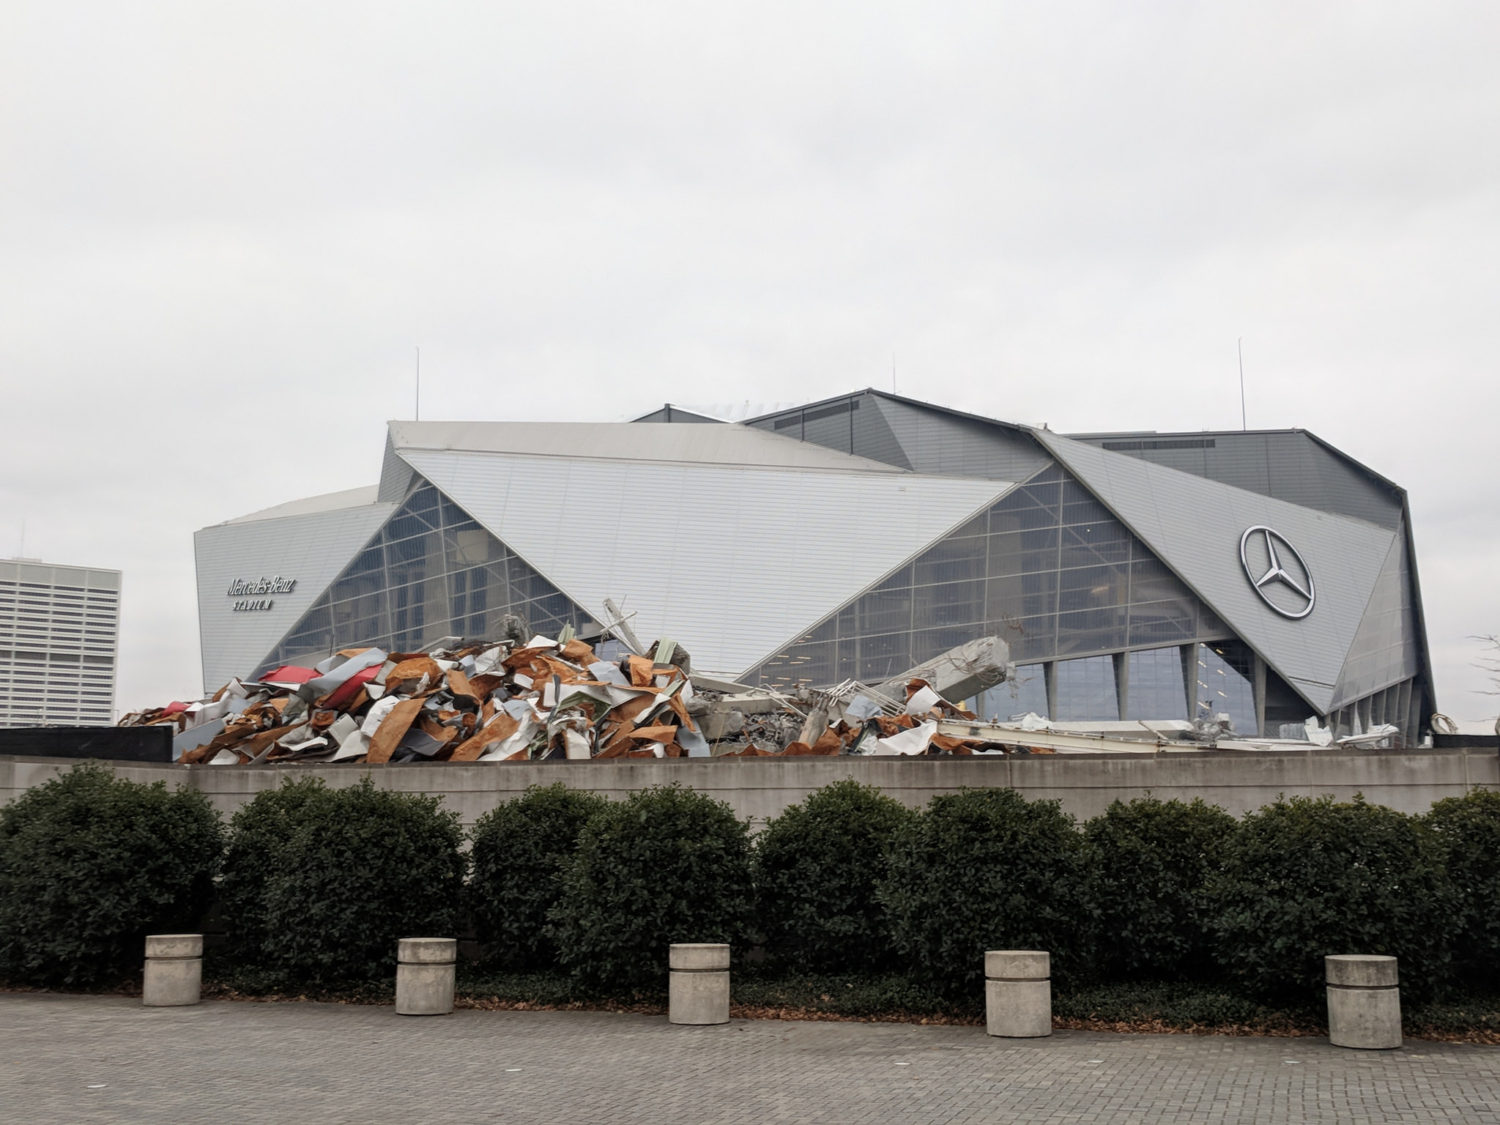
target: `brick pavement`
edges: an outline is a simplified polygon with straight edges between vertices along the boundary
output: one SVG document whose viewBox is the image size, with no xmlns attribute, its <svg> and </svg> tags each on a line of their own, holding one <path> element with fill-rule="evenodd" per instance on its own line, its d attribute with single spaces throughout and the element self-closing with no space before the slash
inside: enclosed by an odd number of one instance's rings
<svg viewBox="0 0 1500 1125">
<path fill-rule="evenodd" d="M 1333 1048 L 1324 1040 L 1057 1033 L 1044 1041 L 996 1041 L 974 1027 L 744 1021 L 709 1028 L 673 1028 L 664 1017 L 596 1013 L 460 1011 L 448 1017 L 402 1018 L 391 1007 L 213 1002 L 182 1009 L 144 1009 L 136 999 L 43 994 L 0 994 L 0 1118 L 7 1122 L 486 1122 L 647 1123 L 875 1122 L 1500 1122 L 1500 1049 L 1410 1041 L 1400 1052 L 1357 1052 Z"/>
</svg>

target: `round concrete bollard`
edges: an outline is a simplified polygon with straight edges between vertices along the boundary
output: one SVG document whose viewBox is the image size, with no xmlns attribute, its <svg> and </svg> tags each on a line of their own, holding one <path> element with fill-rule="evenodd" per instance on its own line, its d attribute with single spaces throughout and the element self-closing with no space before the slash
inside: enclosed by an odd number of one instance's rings
<svg viewBox="0 0 1500 1125">
<path fill-rule="evenodd" d="M 405 938 L 398 941 L 398 958 L 396 988 L 396 1012 L 400 1015 L 424 1016 L 449 1014 L 453 1011 L 455 986 L 457 940 L 450 938 Z"/>
<path fill-rule="evenodd" d="M 1050 972 L 1050 953 L 1045 951 L 986 951 L 985 956 L 987 1034 L 998 1037 L 1028 1038 L 1049 1036 L 1052 1032 Z"/>
<path fill-rule="evenodd" d="M 1402 1037 L 1397 958 L 1390 956 L 1362 955 L 1330 955 L 1325 957 L 1325 969 L 1330 1043 L 1337 1046 L 1361 1049 L 1394 1049 L 1402 1046 Z"/>
<path fill-rule="evenodd" d="M 150 935 L 146 937 L 143 994 L 143 1006 L 186 1006 L 198 1004 L 201 998 L 202 934 L 177 934 L 173 935 Z"/>
<path fill-rule="evenodd" d="M 730 946 L 726 944 L 700 943 L 671 944 L 669 951 L 669 1021 L 674 1024 L 691 1025 L 708 1025 L 723 1024 L 729 1022 L 730 984 Z"/>
</svg>

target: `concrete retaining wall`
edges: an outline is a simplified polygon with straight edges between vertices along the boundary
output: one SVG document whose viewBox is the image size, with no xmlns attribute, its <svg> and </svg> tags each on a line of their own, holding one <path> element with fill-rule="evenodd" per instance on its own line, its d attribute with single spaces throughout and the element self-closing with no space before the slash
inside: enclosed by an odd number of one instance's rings
<svg viewBox="0 0 1500 1125">
<path fill-rule="evenodd" d="M 1492 749 L 1450 749 L 1429 751 L 1280 753 L 1220 752 L 1093 756 L 1040 756 L 961 758 L 854 758 L 615 760 L 583 762 L 348 765 L 318 764 L 253 767 L 182 766 L 152 763 L 108 763 L 120 776 L 145 783 L 159 780 L 200 790 L 226 816 L 285 777 L 320 776 L 333 786 L 348 785 L 367 775 L 381 788 L 438 795 L 468 823 L 532 785 L 558 782 L 617 798 L 650 785 L 680 783 L 728 802 L 738 816 L 761 823 L 821 787 L 846 776 L 876 786 L 910 806 L 919 807 L 935 795 L 970 787 L 1013 787 L 1030 799 L 1060 799 L 1064 810 L 1083 820 L 1099 814 L 1115 799 L 1127 800 L 1149 793 L 1163 799 L 1200 797 L 1239 816 L 1271 802 L 1280 794 L 1330 795 L 1343 800 L 1362 792 L 1367 800 L 1409 813 L 1423 813 L 1439 798 L 1462 795 L 1475 787 L 1500 788 L 1500 756 Z M 0 804 L 77 764 L 60 759 L 0 756 Z"/>
</svg>

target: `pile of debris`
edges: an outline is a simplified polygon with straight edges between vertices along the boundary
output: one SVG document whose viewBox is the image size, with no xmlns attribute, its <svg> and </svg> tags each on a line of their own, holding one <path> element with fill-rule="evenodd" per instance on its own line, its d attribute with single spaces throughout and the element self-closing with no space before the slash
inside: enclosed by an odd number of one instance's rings
<svg viewBox="0 0 1500 1125">
<path fill-rule="evenodd" d="M 392 762 L 861 754 L 965 754 L 994 747 L 988 742 L 939 732 L 940 721 L 974 721 L 975 716 L 942 698 L 932 681 L 952 680 L 960 687 L 997 682 L 1007 671 L 1003 644 L 991 637 L 954 651 L 900 681 L 874 686 L 847 682 L 827 691 L 801 690 L 793 696 L 692 673 L 688 655 L 670 640 L 659 640 L 643 654 L 627 652 L 617 659 L 600 659 L 591 645 L 568 635 L 559 640 L 537 637 L 467 645 L 450 639 L 422 654 L 389 653 L 376 647 L 345 649 L 312 667 L 281 666 L 252 681 L 233 680 L 205 700 L 128 714 L 120 725 L 171 724 L 175 729 L 173 756 L 182 763 L 219 765 L 301 761 Z"/>
</svg>

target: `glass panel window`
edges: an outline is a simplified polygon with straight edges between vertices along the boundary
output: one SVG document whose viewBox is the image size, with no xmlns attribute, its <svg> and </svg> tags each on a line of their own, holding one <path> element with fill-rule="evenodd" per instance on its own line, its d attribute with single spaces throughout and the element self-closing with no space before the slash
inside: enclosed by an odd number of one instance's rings
<svg viewBox="0 0 1500 1125">
<path fill-rule="evenodd" d="M 1218 714 L 1228 714 L 1234 733 L 1252 736 L 1259 735 L 1253 691 L 1253 657 L 1241 644 L 1230 642 L 1198 645 L 1195 696 L 1197 716 L 1211 719 Z"/>
<path fill-rule="evenodd" d="M 918 586 L 963 580 L 982 579 L 985 573 L 986 555 L 986 539 L 979 537 L 946 540 L 924 553 L 916 562 L 914 582 Z"/>
<path fill-rule="evenodd" d="M 904 632 L 877 636 L 861 637 L 858 641 L 857 679 L 867 682 L 880 682 L 900 674 L 913 666 L 910 650 L 910 633 Z"/>
<path fill-rule="evenodd" d="M 1117 649 L 1124 647 L 1126 634 L 1126 612 L 1124 607 L 1111 607 L 1102 609 L 1086 610 L 1057 614 L 1057 650 L 1059 654 Z"/>
<path fill-rule="evenodd" d="M 1191 640 L 1195 635 L 1194 604 L 1179 602 L 1157 602 L 1130 606 L 1129 641 L 1130 645 L 1159 644 Z"/>
<path fill-rule="evenodd" d="M 375 644 L 393 651 L 418 651 L 449 635 L 488 640 L 499 635 L 503 615 L 517 612 L 535 631 L 554 634 L 568 623 L 583 628 L 591 617 L 434 488 L 424 481 L 269 655 L 261 668 L 287 662 L 292 656 L 313 661 L 343 646 Z"/>
<path fill-rule="evenodd" d="M 1108 655 L 1059 662 L 1053 667 L 1056 678 L 1056 719 L 1060 721 L 1101 721 L 1118 720 L 1119 716 L 1113 658 Z"/>
<path fill-rule="evenodd" d="M 1129 562 L 1131 535 L 1121 524 L 1110 521 L 1063 528 L 1060 566 L 1065 568 Z"/>
<path fill-rule="evenodd" d="M 993 576 L 1043 571 L 1055 571 L 1058 563 L 1058 532 L 1055 527 L 993 534 L 989 539 L 989 571 Z"/>
<path fill-rule="evenodd" d="M 918 627 L 944 625 L 971 625 L 971 636 L 974 627 L 981 625 L 985 616 L 985 584 L 981 579 L 933 586 L 919 587 L 913 591 L 914 624 Z"/>
<path fill-rule="evenodd" d="M 910 589 L 877 591 L 859 600 L 856 607 L 859 634 L 878 634 L 911 628 L 912 601 Z"/>
<path fill-rule="evenodd" d="M 402 507 L 402 512 L 419 520 L 429 528 L 436 530 L 440 527 L 438 508 L 438 492 L 433 486 L 425 483 L 412 493 Z"/>
<path fill-rule="evenodd" d="M 1012 659 L 1026 659 L 1052 656 L 1056 650 L 1056 615 L 1047 614 L 1018 619 L 1007 624 L 1003 636 L 1010 646 Z"/>
<path fill-rule="evenodd" d="M 981 719 L 1015 720 L 1030 712 L 1045 718 L 1049 716 L 1044 664 L 1018 666 L 1014 678 L 985 691 L 975 701 L 976 712 Z"/>
<path fill-rule="evenodd" d="M 1175 647 L 1133 652 L 1128 655 L 1126 698 L 1126 719 L 1187 719 L 1187 692 L 1181 648 Z"/>
</svg>

